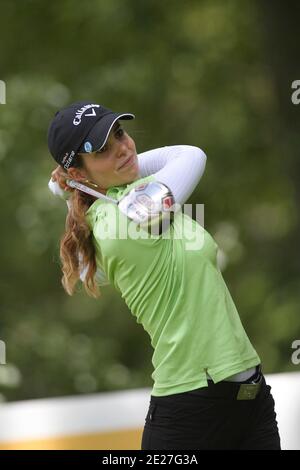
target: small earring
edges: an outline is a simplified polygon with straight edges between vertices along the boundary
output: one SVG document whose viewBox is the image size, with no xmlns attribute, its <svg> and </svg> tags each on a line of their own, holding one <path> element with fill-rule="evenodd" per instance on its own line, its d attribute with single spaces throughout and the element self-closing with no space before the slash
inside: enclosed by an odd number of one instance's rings
<svg viewBox="0 0 300 470">
<path fill-rule="evenodd" d="M 90 182 L 87 178 L 84 182 L 89 184 L 95 187 L 98 187 L 98 185 L 92 182 Z"/>
</svg>

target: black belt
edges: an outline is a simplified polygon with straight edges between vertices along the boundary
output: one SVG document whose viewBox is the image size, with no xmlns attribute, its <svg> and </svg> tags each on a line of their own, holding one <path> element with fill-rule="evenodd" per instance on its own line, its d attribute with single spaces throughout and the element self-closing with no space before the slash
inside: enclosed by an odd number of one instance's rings
<svg viewBox="0 0 300 470">
<path fill-rule="evenodd" d="M 263 380 L 263 375 L 261 369 L 261 365 L 258 365 L 254 374 L 249 378 L 245 381 L 241 382 L 230 382 L 222 381 L 215 384 L 212 380 L 208 380 L 208 388 L 202 389 L 204 393 L 207 391 L 207 395 L 212 396 L 223 396 L 231 398 L 238 400 L 250 400 L 255 399 L 260 390 Z"/>
</svg>

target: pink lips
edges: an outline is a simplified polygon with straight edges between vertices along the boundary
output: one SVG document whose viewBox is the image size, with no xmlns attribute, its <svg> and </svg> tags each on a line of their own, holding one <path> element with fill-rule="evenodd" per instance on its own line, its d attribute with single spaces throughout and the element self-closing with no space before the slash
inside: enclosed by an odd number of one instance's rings
<svg viewBox="0 0 300 470">
<path fill-rule="evenodd" d="M 131 156 L 118 168 L 119 170 L 126 166 L 127 166 L 128 163 L 132 163 L 133 159 L 133 156 Z"/>
</svg>

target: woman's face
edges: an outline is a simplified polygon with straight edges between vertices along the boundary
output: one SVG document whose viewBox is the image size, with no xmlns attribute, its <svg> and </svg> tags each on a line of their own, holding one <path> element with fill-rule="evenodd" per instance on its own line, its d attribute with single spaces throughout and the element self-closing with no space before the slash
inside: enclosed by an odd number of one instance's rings
<svg viewBox="0 0 300 470">
<path fill-rule="evenodd" d="M 78 180 L 87 179 L 97 184 L 102 192 L 112 186 L 117 186 L 132 182 L 139 178 L 139 170 L 135 144 L 134 140 L 125 132 L 121 126 L 118 120 L 114 125 L 111 131 L 104 147 L 98 152 L 80 154 L 83 162 L 83 168 L 70 168 L 68 171 L 71 177 Z"/>
</svg>

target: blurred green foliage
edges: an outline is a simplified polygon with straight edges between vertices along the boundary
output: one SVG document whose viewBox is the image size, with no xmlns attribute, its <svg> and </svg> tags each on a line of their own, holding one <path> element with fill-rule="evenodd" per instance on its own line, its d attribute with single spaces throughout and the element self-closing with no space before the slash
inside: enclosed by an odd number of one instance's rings
<svg viewBox="0 0 300 470">
<path fill-rule="evenodd" d="M 57 109 L 73 101 L 90 99 L 116 110 L 136 113 L 136 120 L 127 124 L 127 130 L 135 140 L 138 152 L 165 145 L 188 144 L 203 148 L 208 157 L 205 174 L 189 203 L 205 203 L 205 228 L 214 236 L 220 247 L 220 261 L 225 279 L 249 335 L 263 361 L 265 372 L 296 371 L 299 367 L 291 363 L 291 342 L 300 337 L 299 210 L 300 201 L 298 148 L 300 107 L 291 103 L 291 83 L 300 77 L 297 57 L 299 5 L 295 2 L 242 1 L 198 0 L 192 1 L 90 0 L 86 2 L 67 0 L 44 2 L 40 0 L 1 0 L 0 79 L 6 82 L 6 104 L 0 106 L 1 280 L 0 290 L 1 300 L 0 339 L 6 342 L 7 365 L 0 365 L 0 391 L 3 401 L 152 386 L 152 351 L 148 335 L 135 321 L 125 304 L 111 288 L 102 289 L 102 298 L 96 301 L 87 297 L 80 287 L 75 297 L 68 297 L 62 289 L 58 250 L 66 213 L 66 205 L 49 193 L 47 185 L 54 164 L 47 150 L 46 136 L 48 124 Z"/>
</svg>

